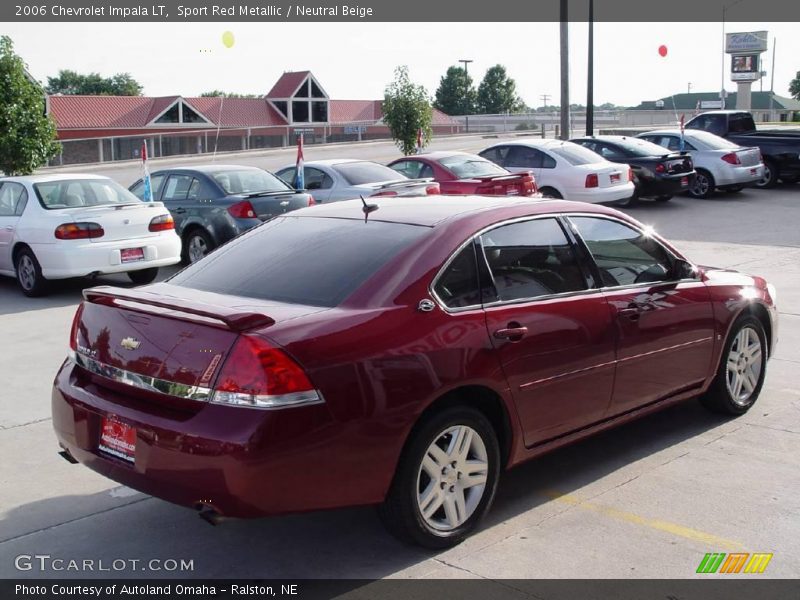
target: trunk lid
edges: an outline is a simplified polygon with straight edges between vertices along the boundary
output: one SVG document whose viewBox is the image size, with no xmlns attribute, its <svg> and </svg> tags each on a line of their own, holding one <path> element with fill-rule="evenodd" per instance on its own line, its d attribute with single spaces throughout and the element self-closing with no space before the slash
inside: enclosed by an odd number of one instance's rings
<svg viewBox="0 0 800 600">
<path fill-rule="evenodd" d="M 152 219 L 157 216 L 169 214 L 162 202 L 144 203 L 137 203 L 61 209 L 61 213 L 68 216 L 74 222 L 90 222 L 99 224 L 104 229 L 104 236 L 97 238 L 90 238 L 90 242 L 97 243 L 158 236 L 161 232 L 149 232 L 149 226 Z"/>
<path fill-rule="evenodd" d="M 604 162 L 596 163 L 575 166 L 582 174 L 583 179 L 581 181 L 579 187 L 585 187 L 585 176 L 591 174 L 598 174 L 598 188 L 610 188 L 628 184 L 628 174 L 629 166 L 625 164 L 621 164 Z"/>
</svg>

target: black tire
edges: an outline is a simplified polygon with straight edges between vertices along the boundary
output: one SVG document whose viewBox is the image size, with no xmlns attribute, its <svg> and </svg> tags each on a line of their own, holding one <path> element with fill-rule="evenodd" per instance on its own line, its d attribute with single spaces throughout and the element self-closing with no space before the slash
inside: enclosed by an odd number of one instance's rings
<svg viewBox="0 0 800 600">
<path fill-rule="evenodd" d="M 153 268 L 151 268 L 135 271 L 126 272 L 129 278 L 135 285 L 145 285 L 151 283 L 156 279 L 159 270 L 157 266 Z"/>
<path fill-rule="evenodd" d="M 710 197 L 714 193 L 716 186 L 715 181 L 711 173 L 703 169 L 697 169 L 693 179 L 688 190 L 688 194 L 694 198 L 704 199 Z"/>
<path fill-rule="evenodd" d="M 190 264 L 197 261 L 203 256 L 215 248 L 216 245 L 211 237 L 204 229 L 198 228 L 193 228 L 184 237 L 181 256 L 183 264 Z M 201 257 L 198 252 L 201 247 L 206 247 L 204 252 Z"/>
<path fill-rule="evenodd" d="M 540 192 L 544 198 L 559 199 L 563 199 L 563 196 L 555 189 L 551 187 L 545 187 L 540 189 Z"/>
<path fill-rule="evenodd" d="M 737 193 L 741 192 L 744 188 L 744 186 L 738 185 L 730 185 L 722 188 L 725 193 L 734 194 L 732 193 Z"/>
<path fill-rule="evenodd" d="M 794 175 L 785 175 L 780 177 L 781 182 L 785 184 L 794 184 L 798 183 L 799 180 L 800 182 L 800 176 Z"/>
<path fill-rule="evenodd" d="M 29 297 L 37 297 L 46 294 L 49 288 L 49 283 L 42 274 L 40 265 L 34 253 L 30 248 L 24 247 L 16 253 L 14 263 L 17 282 L 24 294 Z"/>
<path fill-rule="evenodd" d="M 666 202 L 672 199 L 674 197 L 671 195 L 661 195 L 655 197 L 654 200 L 658 202 Z"/>
<path fill-rule="evenodd" d="M 764 159 L 764 178 L 755 183 L 756 187 L 764 189 L 768 189 L 773 187 L 777 184 L 779 177 L 778 178 L 779 171 L 776 163 L 770 159 Z"/>
<path fill-rule="evenodd" d="M 396 473 L 384 503 L 379 508 L 379 515 L 386 528 L 401 541 L 437 550 L 457 545 L 469 535 L 489 510 L 496 491 L 501 462 L 497 436 L 492 426 L 482 413 L 470 407 L 452 407 L 432 415 L 415 427 L 399 461 Z M 461 472 L 461 464 L 449 463 L 435 481 L 422 466 L 425 459 L 433 460 L 429 454 L 434 445 L 456 443 L 447 431 L 455 427 L 467 427 L 482 443 L 487 466 L 486 478 L 482 491 L 467 486 L 463 490 L 474 489 L 472 493 L 462 491 L 459 482 L 465 481 L 469 476 Z M 457 503 L 452 499 L 461 492 L 462 510 L 471 511 L 468 517 L 455 527 L 433 526 L 437 518 L 447 520 L 446 503 L 454 510 Z M 436 509 L 427 518 L 423 516 L 419 496 L 422 488 L 431 490 Z M 484 460 L 470 448 L 470 456 Z"/>
<path fill-rule="evenodd" d="M 740 415 L 746 413 L 758 399 L 765 378 L 768 350 L 765 331 L 761 321 L 751 315 L 742 315 L 736 320 L 731 328 L 729 336 L 724 345 L 716 375 L 709 389 L 700 399 L 703 405 L 708 409 L 714 412 L 731 415 Z M 737 401 L 735 394 L 737 388 L 735 383 L 737 374 L 741 377 L 742 372 L 747 373 L 748 365 L 755 361 L 743 362 L 743 357 L 733 362 L 732 357 L 737 354 L 738 346 L 742 343 L 741 332 L 747 332 L 750 342 L 756 337 L 760 346 L 760 368 L 756 383 L 752 386 L 752 378 L 748 378 L 752 389 L 746 399 L 740 396 Z M 739 386 L 740 392 L 746 392 L 743 386 Z M 733 368 L 729 369 L 729 358 Z"/>
</svg>

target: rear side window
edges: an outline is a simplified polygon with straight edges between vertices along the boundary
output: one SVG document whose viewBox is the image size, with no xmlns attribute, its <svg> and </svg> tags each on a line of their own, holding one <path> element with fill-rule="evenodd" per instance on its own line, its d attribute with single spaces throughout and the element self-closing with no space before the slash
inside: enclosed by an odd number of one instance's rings
<svg viewBox="0 0 800 600">
<path fill-rule="evenodd" d="M 453 308 L 481 305 L 481 296 L 479 287 L 474 244 L 470 243 L 458 253 L 438 278 L 433 290 L 446 306 Z"/>
<path fill-rule="evenodd" d="M 400 252 L 431 231 L 428 227 L 376 221 L 304 217 L 279 217 L 240 237 L 216 251 L 207 258 L 187 268 L 168 281 L 172 284 L 217 293 L 298 304 L 329 307 L 336 306 Z"/>
<path fill-rule="evenodd" d="M 503 166 L 508 155 L 511 147 L 507 146 L 496 146 L 480 152 L 478 155 L 501 166 Z"/>
<path fill-rule="evenodd" d="M 21 216 L 27 203 L 27 192 L 23 186 L 17 183 L 11 182 L 0 183 L 0 216 Z"/>
<path fill-rule="evenodd" d="M 741 113 L 737 114 L 732 114 L 729 119 L 729 129 L 730 133 L 752 132 L 755 128 L 755 124 L 751 116 L 745 113 Z"/>
<path fill-rule="evenodd" d="M 481 242 L 499 301 L 512 301 L 578 291 L 587 289 L 586 281 L 579 266 L 573 249 L 561 227 L 555 219 L 549 218 L 511 224 L 499 227 L 481 236 Z"/>
</svg>

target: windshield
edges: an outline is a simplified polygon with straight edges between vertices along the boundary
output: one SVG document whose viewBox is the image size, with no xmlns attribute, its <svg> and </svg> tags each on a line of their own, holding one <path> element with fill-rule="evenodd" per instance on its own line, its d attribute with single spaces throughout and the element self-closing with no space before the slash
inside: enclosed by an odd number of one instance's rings
<svg viewBox="0 0 800 600">
<path fill-rule="evenodd" d="M 693 131 L 689 134 L 686 134 L 686 138 L 692 141 L 696 141 L 701 143 L 709 149 L 716 149 L 718 150 L 738 148 L 738 145 L 723 138 L 708 132 L 699 130 L 697 131 Z"/>
<path fill-rule="evenodd" d="M 237 194 L 248 194 L 264 192 L 284 192 L 290 189 L 285 183 L 275 176 L 268 172 L 258 169 L 244 169 L 240 170 L 227 170 L 210 173 L 211 177 L 218 183 L 225 193 L 230 195 Z"/>
<path fill-rule="evenodd" d="M 297 304 L 331 307 L 336 306 L 401 251 L 432 230 L 428 227 L 359 219 L 278 217 L 225 245 L 204 259 L 188 267 L 168 281 L 172 284 L 218 293 Z"/>
<path fill-rule="evenodd" d="M 379 182 L 396 181 L 406 179 L 404 175 L 388 167 L 376 163 L 365 161 L 342 163 L 334 165 L 333 169 L 340 173 L 350 185 L 360 185 Z"/>
<path fill-rule="evenodd" d="M 560 157 L 563 158 L 572 165 L 578 165 L 591 164 L 605 162 L 604 158 L 589 149 L 574 143 L 568 142 L 561 145 L 549 147 L 548 150 Z"/>
<path fill-rule="evenodd" d="M 670 152 L 663 147 L 646 140 L 634 138 L 626 138 L 624 139 L 611 140 L 611 142 L 616 144 L 630 153 L 635 156 L 647 157 L 658 156 L 662 156 Z"/>
<path fill-rule="evenodd" d="M 457 155 L 444 158 L 439 161 L 442 166 L 450 170 L 459 178 L 483 177 L 499 175 L 506 175 L 510 172 L 487 160 L 477 156 L 467 155 Z"/>
<path fill-rule="evenodd" d="M 81 207 L 107 206 L 129 204 L 139 204 L 140 200 L 134 195 L 112 179 L 75 179 L 37 183 L 33 186 L 41 205 L 47 210 Z"/>
</svg>

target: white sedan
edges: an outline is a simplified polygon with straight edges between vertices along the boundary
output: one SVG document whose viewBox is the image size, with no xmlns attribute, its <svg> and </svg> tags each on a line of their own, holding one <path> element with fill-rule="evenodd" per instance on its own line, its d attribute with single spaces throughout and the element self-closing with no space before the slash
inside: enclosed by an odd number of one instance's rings
<svg viewBox="0 0 800 600">
<path fill-rule="evenodd" d="M 707 131 L 686 129 L 684 133 L 684 148 L 691 155 L 696 175 L 687 193 L 696 198 L 706 198 L 712 195 L 717 188 L 730 192 L 742 191 L 743 187 L 757 183 L 764 177 L 764 165 L 759 147 L 743 147 Z M 647 132 L 636 136 L 674 151 L 680 150 L 680 129 L 668 129 Z"/>
<path fill-rule="evenodd" d="M 69 175 L 60 174 L 0 178 L 0 274 L 15 277 L 24 293 L 30 297 L 46 293 L 48 280 L 125 272 L 135 284 L 145 284 L 154 281 L 159 267 L 176 264 L 180 259 L 181 242 L 174 229 L 174 221 L 161 202 L 144 203 L 110 178 L 92 175 Z"/>
<path fill-rule="evenodd" d="M 531 139 L 523 141 L 512 141 L 494 145 L 482 151 L 478 154 L 514 173 L 529 171 L 533 173 L 540 192 L 545 196 L 594 203 L 626 201 L 632 197 L 635 191 L 632 172 L 627 165 L 610 162 L 592 151 L 572 142 L 549 139 Z"/>
</svg>

